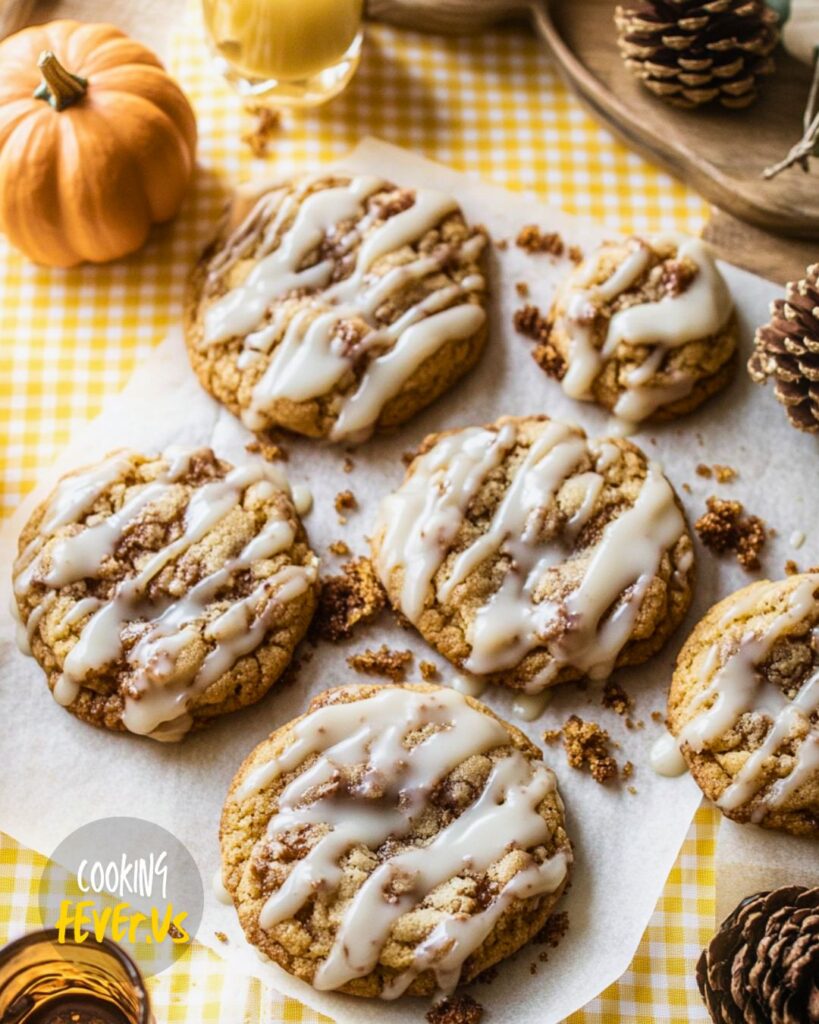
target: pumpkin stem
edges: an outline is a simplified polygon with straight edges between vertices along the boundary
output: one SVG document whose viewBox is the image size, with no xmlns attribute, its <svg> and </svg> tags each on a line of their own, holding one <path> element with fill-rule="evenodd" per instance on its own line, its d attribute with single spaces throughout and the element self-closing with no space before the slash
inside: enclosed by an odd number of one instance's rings
<svg viewBox="0 0 819 1024">
<path fill-rule="evenodd" d="M 43 81 L 34 93 L 35 97 L 47 101 L 56 111 L 60 111 L 82 99 L 86 93 L 88 84 L 86 79 L 68 72 L 51 51 L 43 51 L 38 60 L 38 65 L 43 77 Z"/>
</svg>

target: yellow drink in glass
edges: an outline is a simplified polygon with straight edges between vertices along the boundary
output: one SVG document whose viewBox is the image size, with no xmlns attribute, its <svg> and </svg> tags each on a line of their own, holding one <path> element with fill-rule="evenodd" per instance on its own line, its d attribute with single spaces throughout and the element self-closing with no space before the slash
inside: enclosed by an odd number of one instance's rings
<svg viewBox="0 0 819 1024">
<path fill-rule="evenodd" d="M 205 26 L 220 69 L 242 94 L 269 102 L 275 106 L 312 106 L 325 101 L 342 90 L 354 73 L 359 57 L 363 0 L 203 0 Z"/>
</svg>

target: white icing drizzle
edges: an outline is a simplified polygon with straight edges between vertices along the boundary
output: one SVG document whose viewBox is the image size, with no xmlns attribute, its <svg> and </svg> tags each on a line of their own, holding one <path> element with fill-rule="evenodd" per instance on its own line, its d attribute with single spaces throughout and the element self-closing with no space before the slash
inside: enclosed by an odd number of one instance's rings
<svg viewBox="0 0 819 1024">
<path fill-rule="evenodd" d="M 379 258 L 413 244 L 459 206 L 453 198 L 434 189 L 418 189 L 412 206 L 387 219 L 363 238 L 350 276 L 330 285 L 334 262 L 328 259 L 300 271 L 301 264 L 335 226 L 350 219 L 357 224 L 347 241 L 360 239 L 375 216 L 364 211 L 367 198 L 386 185 L 379 179 L 360 175 L 341 185 L 317 190 L 305 196 L 305 187 L 282 201 L 272 218 L 261 253 L 246 279 L 213 304 L 205 314 L 203 343 L 205 347 L 244 335 L 240 369 L 252 364 L 260 352 L 270 354 L 267 366 L 255 385 L 252 401 L 243 418 L 251 430 L 268 426 L 267 412 L 278 399 L 302 402 L 332 393 L 337 386 L 347 384 L 354 366 L 365 356 L 369 359 L 356 388 L 343 393 L 331 438 L 357 440 L 368 436 L 385 405 L 424 361 L 447 343 L 472 336 L 486 321 L 483 309 L 467 297 L 486 288 L 479 273 L 434 290 L 386 327 L 376 320 L 377 311 L 399 290 L 442 269 L 440 257 L 422 256 L 373 278 L 370 273 Z M 271 322 L 259 328 L 273 303 L 295 289 L 325 290 L 293 315 L 285 329 L 280 310 L 274 310 Z M 337 331 L 341 320 L 365 321 L 367 332 L 351 347 Z M 262 198 L 239 230 L 239 240 L 271 209 L 270 195 Z M 477 258 L 483 245 L 483 236 L 476 236 L 462 248 L 466 257 Z M 296 209 L 295 219 L 285 230 L 281 227 Z M 278 247 L 264 254 L 281 233 Z"/>
<path fill-rule="evenodd" d="M 626 422 L 640 422 L 662 407 L 689 395 L 696 381 L 690 374 L 680 374 L 653 387 L 648 383 L 660 370 L 669 350 L 715 334 L 724 326 L 733 309 L 730 294 L 708 248 L 701 240 L 687 236 L 669 235 L 650 239 L 649 245 L 635 237 L 628 241 L 630 252 L 606 281 L 593 285 L 602 252 L 577 272 L 565 305 L 562 327 L 570 339 L 570 346 L 567 371 L 562 381 L 563 390 L 573 398 L 588 399 L 595 379 L 620 344 L 652 347 L 643 363 L 627 375 L 624 389 L 615 406 L 615 415 Z M 671 244 L 677 247 L 677 260 L 691 260 L 697 267 L 697 275 L 680 295 L 666 295 L 658 301 L 636 304 L 615 313 L 610 319 L 603 345 L 597 348 L 593 324 L 598 310 L 634 287 L 649 267 L 651 252 L 649 247 L 664 248 Z"/>
<path fill-rule="evenodd" d="M 512 669 L 536 647 L 548 650 L 549 663 L 530 684 L 530 692 L 538 692 L 551 683 L 562 667 L 570 665 L 595 678 L 608 676 L 631 633 L 644 593 L 657 571 L 662 556 L 683 534 L 686 528 L 670 486 L 657 466 L 651 463 L 636 502 L 608 524 L 592 550 L 582 579 L 560 603 L 539 598 L 541 584 L 550 568 L 566 559 L 563 541 L 573 541 L 593 513 L 604 482 L 599 470 L 573 473 L 591 449 L 581 431 L 556 421 L 547 421 L 521 461 L 487 529 L 454 557 L 448 552 L 459 535 L 468 505 L 486 478 L 516 442 L 515 425 L 505 422 L 498 431 L 470 428 L 446 436 L 416 461 L 404 485 L 381 504 L 378 527 L 382 532 L 377 559 L 378 570 L 385 584 L 397 570 L 403 574 L 400 609 L 417 625 L 431 596 L 431 585 L 445 560 L 450 574 L 433 586 L 439 602 L 451 601 L 458 587 L 484 562 L 501 554 L 509 563 L 500 586 L 475 613 L 466 636 L 472 650 L 462 667 L 472 674 L 485 675 Z M 585 491 L 579 508 L 556 540 L 545 544 L 539 540 L 540 527 L 562 485 L 571 476 Z M 615 446 L 604 441 L 599 450 L 599 467 L 609 467 Z"/>
<path fill-rule="evenodd" d="M 300 517 L 306 515 L 312 510 L 313 504 L 313 498 L 312 493 L 306 485 L 301 485 L 297 484 L 292 489 L 292 495 L 294 506 Z"/>
<path fill-rule="evenodd" d="M 804 680 L 791 701 L 775 686 L 767 682 L 758 670 L 778 640 L 800 625 L 817 609 L 813 591 L 819 586 L 819 575 L 808 575 L 795 586 L 789 596 L 787 608 L 769 623 L 761 635 L 749 630 L 743 634 L 736 649 L 726 653 L 720 639 L 705 653 L 699 672 L 710 684 L 697 695 L 690 708 L 695 713 L 678 733 L 677 742 L 699 753 L 735 726 L 742 715 L 751 712 L 763 715 L 770 724 L 762 744 L 750 754 L 717 801 L 724 810 L 734 810 L 752 800 L 765 784 L 764 770 L 767 762 L 788 739 L 802 736 L 789 773 L 776 781 L 760 796 L 751 819 L 760 822 L 770 810 L 778 807 L 819 769 L 819 726 L 811 725 L 811 717 L 819 708 L 819 669 Z M 721 634 L 754 604 L 775 596 L 782 584 L 771 584 L 761 593 L 756 589 L 732 604 L 718 625 Z M 814 648 L 819 647 L 819 626 L 810 633 Z"/>
<path fill-rule="evenodd" d="M 461 693 L 474 698 L 478 698 L 482 696 L 488 685 L 485 679 L 464 673 L 456 673 L 449 684 L 452 688 Z"/>
<path fill-rule="evenodd" d="M 295 539 L 292 525 L 275 514 L 240 553 L 180 595 L 155 599 L 148 596 L 148 587 L 166 565 L 184 555 L 238 505 L 247 489 L 254 486 L 263 500 L 287 486 L 279 471 L 260 461 L 231 470 L 224 478 L 206 483 L 193 493 L 185 511 L 183 534 L 144 560 L 137 574 L 122 581 L 108 601 L 90 597 L 77 601 L 61 622 L 65 628 L 87 619 L 66 657 L 53 691 L 56 700 L 67 707 L 77 698 L 85 678 L 124 657 L 131 671 L 122 719 L 128 730 L 163 740 L 179 739 L 193 722 L 187 710 L 193 700 L 259 644 L 284 605 L 305 591 L 316 578 L 316 565 L 282 567 L 206 624 L 203 636 L 214 645 L 198 665 L 181 658 L 218 595 L 237 573 L 254 569 L 256 564 L 289 549 Z M 43 529 L 48 523 L 54 531 L 74 523 L 102 492 L 129 469 L 129 456 L 121 454 L 86 473 L 67 478 L 57 491 L 43 521 L 42 531 L 18 560 L 15 591 L 22 596 L 38 585 L 52 590 L 31 613 L 27 624 L 30 636 L 56 590 L 81 580 L 97 578 L 125 533 L 151 504 L 163 500 L 185 473 L 196 450 L 172 450 L 167 457 L 167 468 L 153 481 L 134 487 L 118 511 L 76 532 L 54 536 Z M 124 654 L 123 633 L 130 625 L 141 624 L 140 637 Z"/>
<path fill-rule="evenodd" d="M 680 751 L 677 739 L 670 732 L 664 732 L 653 745 L 650 752 L 650 765 L 657 774 L 669 777 L 675 777 L 685 773 L 687 766 L 685 759 Z"/>
<path fill-rule="evenodd" d="M 254 794 L 316 754 L 313 764 L 285 787 L 262 842 L 276 853 L 276 837 L 311 824 L 328 825 L 330 830 L 292 868 L 283 885 L 269 896 L 260 913 L 259 925 L 268 932 L 300 910 L 318 892 L 333 892 L 342 878 L 341 858 L 356 845 L 376 850 L 389 838 L 406 836 L 426 807 L 433 788 L 467 757 L 510 744 L 508 733 L 498 721 L 472 708 L 461 695 L 445 687 L 432 693 L 390 688 L 363 700 L 320 707 L 294 726 L 291 744 L 274 760 L 251 771 L 236 793 L 240 800 Z M 318 969 L 312 984 L 323 990 L 335 989 L 373 970 L 397 920 L 417 907 L 431 891 L 465 869 L 482 874 L 513 850 L 526 851 L 550 842 L 549 827 L 536 809 L 556 787 L 552 771 L 514 750 L 495 760 L 481 795 L 427 845 L 409 848 L 383 861 L 374 869 L 347 904 L 329 953 Z M 447 914 L 418 946 L 413 964 L 384 989 L 384 998 L 396 998 L 425 970 L 432 969 L 440 989 L 448 994 L 457 985 L 465 959 L 481 944 L 512 900 L 556 891 L 565 880 L 572 854 L 562 849 L 542 863 L 526 853 L 528 863 L 507 882 L 486 909 L 471 916 Z M 367 766 L 352 798 L 332 794 L 311 798 L 316 788 L 353 766 Z M 428 725 L 437 727 L 409 749 L 404 738 Z M 399 882 L 399 890 L 388 898 L 387 892 L 393 882 Z"/>
<path fill-rule="evenodd" d="M 212 880 L 212 889 L 214 896 L 219 903 L 226 905 L 232 905 L 232 899 L 224 884 L 221 869 L 217 869 L 214 874 Z"/>
<path fill-rule="evenodd" d="M 529 694 L 523 694 L 516 697 L 513 703 L 513 710 L 516 716 L 526 722 L 534 721 L 542 715 L 551 699 L 551 692 L 547 689 L 539 693 Z"/>
</svg>

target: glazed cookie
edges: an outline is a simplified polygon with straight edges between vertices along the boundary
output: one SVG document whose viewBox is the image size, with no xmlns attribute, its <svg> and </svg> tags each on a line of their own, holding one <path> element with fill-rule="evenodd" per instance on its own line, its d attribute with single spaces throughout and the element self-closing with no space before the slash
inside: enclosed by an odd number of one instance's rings
<svg viewBox="0 0 819 1024">
<path fill-rule="evenodd" d="M 279 426 L 303 435 L 349 441 L 364 440 L 376 429 L 398 426 L 443 393 L 476 362 L 486 338 L 485 282 L 479 265 L 486 235 L 466 224 L 455 199 L 437 190 L 401 188 L 372 176 L 333 175 L 301 178 L 239 200 L 215 242 L 208 248 L 193 274 L 186 317 L 187 344 L 193 367 L 206 388 L 256 432 Z"/>
<path fill-rule="evenodd" d="M 391 601 L 445 657 L 463 670 L 530 693 L 584 675 L 602 679 L 618 666 L 641 663 L 658 650 L 683 617 L 690 601 L 693 578 L 693 546 L 678 498 L 662 473 L 636 446 L 620 438 L 591 443 L 580 429 L 544 417 L 504 418 L 489 426 L 463 429 L 429 436 L 410 465 L 403 486 L 382 502 L 372 542 L 373 560 Z"/>
<path fill-rule="evenodd" d="M 283 476 L 262 461 L 234 469 L 205 449 L 168 451 L 164 456 L 146 456 L 130 451 L 114 452 L 97 465 L 66 475 L 22 530 L 13 582 L 23 642 L 44 670 L 55 699 L 82 720 L 108 729 L 143 734 L 162 741 L 176 740 L 215 717 L 259 700 L 283 672 L 309 623 L 316 604 L 317 566 Z"/>
<path fill-rule="evenodd" d="M 668 420 L 692 410 L 728 383 L 733 371 L 738 329 L 730 293 L 705 243 L 686 236 L 660 236 L 605 243 L 578 265 L 557 292 L 547 320 L 547 339 L 535 351 L 535 358 L 546 371 L 560 378 L 564 391 L 572 398 L 595 401 L 625 421 Z"/>
<path fill-rule="evenodd" d="M 423 685 L 349 686 L 327 691 L 313 700 L 306 714 L 276 731 L 250 754 L 232 783 L 221 819 L 222 876 L 249 941 L 287 971 L 319 988 L 384 999 L 451 991 L 517 950 L 542 928 L 565 887 L 572 858 L 554 775 L 543 763 L 540 751 L 520 732 L 479 703 L 447 688 Z"/>
<path fill-rule="evenodd" d="M 761 581 L 751 584 L 714 606 L 695 628 L 680 653 L 669 696 L 668 724 L 698 785 L 728 818 L 819 838 L 819 574 L 801 574 L 777 582 Z"/>
</svg>

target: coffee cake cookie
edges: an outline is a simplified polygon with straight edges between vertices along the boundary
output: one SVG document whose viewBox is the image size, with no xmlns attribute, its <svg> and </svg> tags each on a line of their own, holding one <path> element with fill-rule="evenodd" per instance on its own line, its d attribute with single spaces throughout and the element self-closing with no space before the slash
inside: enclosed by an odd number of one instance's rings
<svg viewBox="0 0 819 1024">
<path fill-rule="evenodd" d="M 130 451 L 115 452 L 95 466 L 65 475 L 47 500 L 37 508 L 22 531 L 12 579 L 21 623 L 21 640 L 43 668 L 55 699 L 80 719 L 108 729 L 147 735 L 159 740 L 176 740 L 209 720 L 259 700 L 282 673 L 308 625 L 316 604 L 317 564 L 283 478 L 276 469 L 261 461 L 234 468 L 206 448 L 149 456 Z"/>
<path fill-rule="evenodd" d="M 216 240 L 207 249 L 193 275 L 186 315 L 187 344 L 192 364 L 204 386 L 255 431 L 279 426 L 303 435 L 350 442 L 366 439 L 374 430 L 398 426 L 443 393 L 476 362 L 486 338 L 485 283 L 480 264 L 486 234 L 467 225 L 454 198 L 436 190 L 399 188 L 374 176 L 307 176 L 239 199 Z"/>
<path fill-rule="evenodd" d="M 447 688 L 406 684 L 341 687 L 318 695 L 304 715 L 274 732 L 249 755 L 231 785 L 221 822 L 222 872 L 248 940 L 285 970 L 320 989 L 380 998 L 450 992 L 518 949 L 541 929 L 565 887 L 572 858 L 555 778 L 537 749 L 523 734 L 476 701 Z"/>
<path fill-rule="evenodd" d="M 658 650 L 683 617 L 691 599 L 694 563 L 693 548 L 680 503 L 667 479 L 639 448 L 622 438 L 590 442 L 581 429 L 542 417 L 503 418 L 494 424 L 430 435 L 409 467 L 403 485 L 382 502 L 372 540 L 373 560 L 391 601 L 441 653 L 462 670 L 529 692 L 586 675 L 602 679 L 618 666 L 641 663 Z"/>
<path fill-rule="evenodd" d="M 697 783 L 729 818 L 819 838 L 819 573 L 795 575 L 779 582 L 759 581 L 746 587 L 714 606 L 695 628 L 679 655 L 669 696 L 668 724 Z"/>
<path fill-rule="evenodd" d="M 738 329 L 731 296 L 706 244 L 696 238 L 674 235 L 606 242 L 575 268 L 557 292 L 547 319 L 546 338 L 533 353 L 544 370 L 559 378 L 565 392 L 574 399 L 595 401 L 625 421 L 667 420 L 691 411 L 728 383 L 734 369 Z"/>
</svg>

